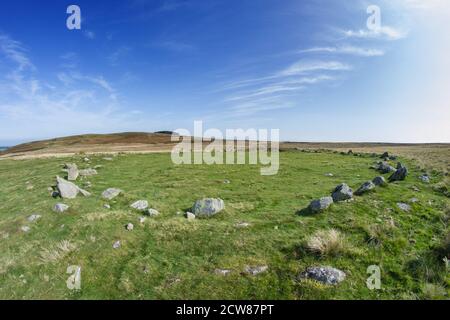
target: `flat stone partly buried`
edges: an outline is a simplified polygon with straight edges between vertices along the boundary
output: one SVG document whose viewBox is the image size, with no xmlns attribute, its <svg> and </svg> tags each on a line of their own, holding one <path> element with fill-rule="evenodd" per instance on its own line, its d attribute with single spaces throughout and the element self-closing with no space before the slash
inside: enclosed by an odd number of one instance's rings
<svg viewBox="0 0 450 320">
<path fill-rule="evenodd" d="M 193 213 L 197 217 L 210 217 L 220 212 L 225 209 L 224 201 L 221 199 L 208 198 L 196 201 L 192 209 Z"/>
<path fill-rule="evenodd" d="M 336 285 L 341 282 L 345 280 L 346 274 L 342 271 L 338 269 L 330 267 L 309 267 L 305 272 L 300 275 L 300 278 L 307 278 L 315 280 L 324 284 L 331 285 Z"/>
<path fill-rule="evenodd" d="M 409 204 L 403 203 L 397 203 L 397 207 L 401 210 L 407 212 L 409 212 L 411 210 L 411 206 Z"/>
<path fill-rule="evenodd" d="M 260 266 L 246 266 L 245 269 L 245 273 L 249 274 L 253 276 L 255 276 L 259 274 L 267 271 L 268 270 L 268 266 L 267 265 L 264 265 Z"/>
<path fill-rule="evenodd" d="M 34 222 L 40 219 L 41 217 L 41 215 L 34 214 L 30 216 L 26 219 L 30 222 Z"/>
<path fill-rule="evenodd" d="M 144 200 L 141 200 L 137 201 L 132 204 L 131 203 L 131 208 L 141 211 L 143 211 L 148 208 L 149 204 L 148 205 L 148 201 Z"/>
<path fill-rule="evenodd" d="M 111 200 L 116 197 L 123 192 L 122 191 L 122 190 L 114 188 L 109 188 L 103 192 L 102 195 L 103 198 L 109 200 Z"/>
</svg>

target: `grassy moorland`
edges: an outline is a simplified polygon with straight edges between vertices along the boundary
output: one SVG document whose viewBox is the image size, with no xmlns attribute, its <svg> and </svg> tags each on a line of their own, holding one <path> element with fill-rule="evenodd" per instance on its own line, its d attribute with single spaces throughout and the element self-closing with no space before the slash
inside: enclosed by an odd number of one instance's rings
<svg viewBox="0 0 450 320">
<path fill-rule="evenodd" d="M 378 175 L 370 166 L 379 159 L 369 156 L 353 156 L 327 152 L 320 153 L 289 151 L 280 153 L 280 172 L 274 176 L 260 176 L 259 166 L 239 165 L 206 166 L 173 165 L 169 154 L 119 155 L 108 161 L 100 155 L 89 156 L 91 162 L 83 162 L 84 155 L 61 159 L 0 160 L 0 299 L 314 299 L 448 299 L 450 280 L 444 257 L 449 254 L 448 223 L 450 215 L 450 200 L 436 186 L 446 178 L 438 171 L 430 172 L 431 184 L 419 181 L 420 165 L 408 159 L 400 159 L 411 171 L 405 181 L 390 184 L 349 202 L 333 204 L 327 211 L 316 215 L 298 215 L 298 211 L 306 207 L 312 199 L 328 195 L 336 185 L 345 181 L 355 190 L 362 183 Z M 62 164 L 74 161 L 81 169 L 101 165 L 97 175 L 75 182 L 91 192 L 93 196 L 66 200 L 52 198 L 48 189 L 55 184 L 55 175 L 62 175 Z M 347 274 L 347 279 L 337 286 L 327 286 L 297 277 L 309 266 L 330 266 L 338 268 Z M 225 201 L 226 209 L 212 218 L 188 220 L 181 214 L 193 205 L 194 201 L 206 197 L 220 197 Z M 131 202 L 145 198 L 162 215 L 139 222 L 140 213 L 130 208 Z M 66 287 L 67 267 L 71 265 L 81 265 L 81 291 L 71 291 Z M 377 264 L 381 269 L 381 290 L 368 290 L 366 268 Z M 332 229 L 336 230 L 340 238 L 333 245 L 325 242 L 332 249 L 326 250 L 312 246 L 314 236 L 322 237 Z M 124 190 L 124 194 L 108 202 L 99 195 L 110 186 Z M 268 266 L 268 271 L 254 276 L 244 273 L 245 266 Z M 70 205 L 70 210 L 61 214 L 52 211 L 53 206 L 60 202 Z M 409 212 L 402 211 L 397 205 L 400 201 L 412 206 Z M 232 272 L 225 276 L 216 273 L 215 269 L 228 269 Z M 33 223 L 26 219 L 34 213 L 42 217 Z M 125 224 L 134 223 L 134 231 L 126 231 Z M 245 228 L 236 227 L 242 221 L 250 224 Z M 113 245 L 118 239 L 122 246 L 114 250 Z M 22 226 L 30 226 L 28 233 L 21 230 Z M 110 203 L 111 209 L 104 208 L 104 203 Z"/>
</svg>

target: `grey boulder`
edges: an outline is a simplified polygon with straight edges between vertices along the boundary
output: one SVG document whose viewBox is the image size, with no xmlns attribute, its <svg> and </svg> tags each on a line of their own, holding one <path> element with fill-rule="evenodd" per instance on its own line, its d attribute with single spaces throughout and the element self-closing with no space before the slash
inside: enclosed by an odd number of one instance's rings
<svg viewBox="0 0 450 320">
<path fill-rule="evenodd" d="M 387 185 L 386 179 L 382 176 L 377 176 L 379 177 L 375 177 L 372 181 L 375 186 L 383 186 Z"/>
<path fill-rule="evenodd" d="M 59 194 L 62 198 L 73 199 L 79 194 L 77 193 L 81 193 L 85 196 L 90 196 L 90 193 L 80 188 L 76 185 L 73 183 L 61 178 L 58 176 L 56 177 L 57 183 L 57 188 L 59 192 Z"/>
<path fill-rule="evenodd" d="M 209 217 L 214 215 L 220 212 L 225 209 L 224 201 L 221 199 L 207 198 L 200 200 L 196 201 L 192 209 L 194 215 L 198 217 Z"/>
<path fill-rule="evenodd" d="M 366 183 L 365 181 L 355 193 L 355 195 L 362 195 L 375 189 L 376 185 L 371 181 L 367 181 Z"/>
<path fill-rule="evenodd" d="M 315 200 L 312 201 L 308 207 L 308 210 L 312 213 L 318 213 L 323 211 L 330 207 L 330 206 L 333 202 L 333 198 L 331 197 L 322 197 L 322 198 Z"/>
<path fill-rule="evenodd" d="M 384 161 L 380 162 L 379 162 L 375 168 L 376 168 L 376 170 L 383 174 L 391 173 L 392 172 L 396 171 L 396 169 L 388 163 Z"/>
<path fill-rule="evenodd" d="M 342 183 L 335 188 L 332 194 L 332 197 L 334 202 L 338 202 L 347 200 L 352 199 L 353 195 L 353 191 L 352 190 L 347 184 L 343 183 Z"/>
<path fill-rule="evenodd" d="M 74 181 L 78 178 L 79 174 L 79 172 L 76 164 L 70 163 L 65 165 L 65 168 L 68 174 L 68 180 L 70 181 Z"/>
<path fill-rule="evenodd" d="M 408 174 L 408 172 L 407 168 L 400 163 L 399 163 L 397 167 L 397 169 L 388 179 L 390 182 L 399 181 L 405 180 Z"/>
</svg>

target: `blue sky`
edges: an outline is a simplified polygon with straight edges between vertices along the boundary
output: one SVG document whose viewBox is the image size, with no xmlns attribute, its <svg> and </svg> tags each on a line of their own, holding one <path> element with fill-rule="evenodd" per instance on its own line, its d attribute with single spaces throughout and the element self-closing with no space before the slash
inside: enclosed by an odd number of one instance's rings
<svg viewBox="0 0 450 320">
<path fill-rule="evenodd" d="M 204 120 L 204 128 L 255 128 L 280 129 L 281 140 L 321 141 L 450 142 L 450 32 L 450 2 L 443 0 L 342 1 L 310 0 L 157 0 L 105 1 L 18 0 L 2 2 L 0 13 L 0 145 L 9 145 L 24 141 L 83 133 L 172 130 L 179 128 L 192 129 L 194 120 Z M 81 7 L 82 30 L 67 30 L 66 25 L 66 9 L 71 3 Z M 366 28 L 367 7 L 374 4 L 381 8 L 381 28 L 377 33 Z"/>
</svg>

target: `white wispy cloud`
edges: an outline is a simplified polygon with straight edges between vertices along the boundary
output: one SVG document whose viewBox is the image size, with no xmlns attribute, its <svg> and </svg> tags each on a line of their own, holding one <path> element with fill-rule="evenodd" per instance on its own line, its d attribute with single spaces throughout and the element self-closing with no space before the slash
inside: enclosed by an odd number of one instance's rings
<svg viewBox="0 0 450 320">
<path fill-rule="evenodd" d="M 281 77 L 301 75 L 317 71 L 344 71 L 351 70 L 351 66 L 347 64 L 337 61 L 312 61 L 300 60 L 283 70 L 277 73 L 277 77 Z"/>
<path fill-rule="evenodd" d="M 335 78 L 327 75 L 319 75 L 314 77 L 303 77 L 280 81 L 269 84 L 253 90 L 247 91 L 238 95 L 229 98 L 225 101 L 235 101 L 248 99 L 255 98 L 261 96 L 271 95 L 275 94 L 296 92 L 304 90 L 308 85 L 316 84 L 320 82 L 334 79 Z"/>
<path fill-rule="evenodd" d="M 18 68 L 18 72 L 27 69 L 35 70 L 35 66 L 31 62 L 27 55 L 25 49 L 20 42 L 13 40 L 8 35 L 0 33 L 0 52 L 4 54 L 9 60 L 17 64 Z"/>
<path fill-rule="evenodd" d="M 299 53 L 325 53 L 342 54 L 358 56 L 364 57 L 368 57 L 383 56 L 385 53 L 385 51 L 378 49 L 374 49 L 352 46 L 341 46 L 337 47 L 315 47 L 307 49 L 300 50 Z"/>
<path fill-rule="evenodd" d="M 405 38 L 408 34 L 408 32 L 403 30 L 388 26 L 382 26 L 377 30 L 362 29 L 358 30 L 340 30 L 344 37 L 349 38 L 372 39 L 380 39 L 389 40 L 393 41 Z"/>
<path fill-rule="evenodd" d="M 37 70 L 26 53 L 22 44 L 6 35 L 0 33 L 0 60 L 7 60 L 11 63 L 5 64 L 7 70 L 0 76 L 0 136 L 4 139 L 37 138 L 89 131 L 106 132 L 116 129 L 131 127 L 143 117 L 124 111 L 118 98 L 118 92 L 111 83 L 103 75 L 85 75 L 74 69 L 66 69 L 58 73 L 53 81 L 40 79 Z M 66 59 L 74 55 L 63 55 L 61 59 Z"/>
</svg>

